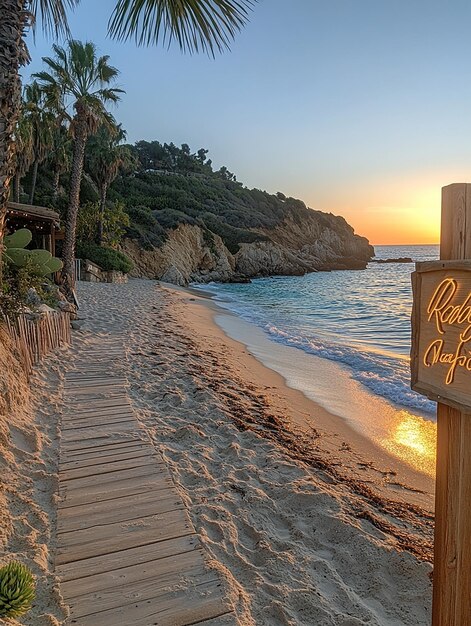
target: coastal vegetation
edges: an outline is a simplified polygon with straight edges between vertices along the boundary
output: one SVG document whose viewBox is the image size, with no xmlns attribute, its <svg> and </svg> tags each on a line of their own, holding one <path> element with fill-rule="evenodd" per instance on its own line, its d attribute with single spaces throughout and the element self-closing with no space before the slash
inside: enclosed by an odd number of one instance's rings
<svg viewBox="0 0 471 626">
<path fill-rule="evenodd" d="M 215 168 L 205 147 L 193 152 L 189 145 L 142 140 L 132 145 L 125 144 L 126 131 L 108 109 L 119 101 L 125 90 L 117 85 L 119 70 L 112 65 L 108 56 L 99 54 L 93 43 L 69 39 L 64 46 L 53 44 L 53 54 L 43 58 L 44 69 L 34 74 L 32 82 L 25 86 L 15 122 L 18 143 L 17 158 L 12 170 L 15 200 L 53 207 L 60 213 L 65 233 L 62 248 L 61 286 L 67 298 L 73 301 L 74 263 L 77 252 L 106 269 L 128 272 L 137 262 L 139 274 L 186 284 L 190 279 L 227 280 L 270 274 L 299 274 L 320 269 L 363 267 L 372 254 L 368 243 L 355 235 L 345 220 L 309 209 L 301 200 L 244 186 L 226 166 Z M 110 32 L 121 38 L 134 34 L 142 44 L 154 41 L 162 27 L 162 35 L 176 39 L 182 50 L 214 52 L 223 49 L 244 21 L 252 2 L 219 1 L 211 4 L 215 17 L 182 7 L 181 14 L 173 12 L 171 3 L 155 1 L 143 15 L 141 3 L 120 2 L 110 25 Z M 184 233 L 186 244 L 179 241 L 173 250 L 186 246 L 190 264 L 175 262 L 164 248 L 175 232 Z M 163 251 L 154 268 L 146 269 L 138 251 L 151 252 Z M 63 6 L 53 19 L 66 14 Z"/>
<path fill-rule="evenodd" d="M 131 272 L 133 265 L 130 259 L 124 254 L 118 250 L 103 247 L 93 243 L 80 241 L 77 246 L 77 253 L 80 259 L 88 259 L 98 265 L 105 271 L 116 271 L 126 273 Z"/>
<path fill-rule="evenodd" d="M 248 13 L 256 0 L 214 0 L 197 3 L 187 0 L 176 4 L 170 0 L 153 0 L 145 3 L 140 0 L 118 0 L 109 23 L 109 34 L 119 40 L 135 38 L 138 44 L 170 43 L 175 40 L 183 51 L 194 52 L 204 51 L 212 55 L 229 47 L 229 43 L 248 20 Z M 0 12 L 2 19 L 0 25 L 0 247 L 4 233 L 4 225 L 11 183 L 15 175 L 18 146 L 17 138 L 21 108 L 21 89 L 20 68 L 31 61 L 25 38 L 27 33 L 36 23 L 37 18 L 41 18 L 43 28 L 56 37 L 70 34 L 66 12 L 78 4 L 80 0 L 45 0 L 30 2 L 23 0 L 0 0 Z M 49 86 L 49 94 L 59 99 L 65 95 L 75 100 L 74 122 L 76 134 L 74 138 L 74 155 L 69 197 L 70 201 L 64 258 L 64 282 L 71 284 L 76 216 L 85 141 L 92 132 L 103 112 L 103 104 L 118 99 L 118 90 L 108 85 L 117 74 L 108 64 L 108 56 L 97 59 L 93 44 L 87 44 L 81 49 L 70 41 L 68 54 L 60 47 L 55 47 L 56 59 L 45 59 L 51 71 L 41 79 Z M 94 90 L 95 82 L 89 83 L 82 74 L 82 82 L 77 82 L 77 69 L 92 71 L 91 77 L 98 82 L 99 88 Z M 32 149 L 33 162 L 38 165 L 44 153 Z M 77 68 L 69 63 L 74 57 L 79 63 Z M 64 92 L 51 94 L 54 88 L 62 88 Z M 0 282 L 3 264 L 0 258 Z"/>
<path fill-rule="evenodd" d="M 33 575 L 29 569 L 20 562 L 12 561 L 0 568 L 0 617 L 8 619 L 20 617 L 30 610 L 35 596 L 35 584 Z"/>
<path fill-rule="evenodd" d="M 269 274 L 297 274 L 326 268 L 363 267 L 371 254 L 366 242 L 358 239 L 344 219 L 310 209 L 299 199 L 244 186 L 227 166 L 214 167 L 207 148 L 201 147 L 194 152 L 189 145 L 140 140 L 133 145 L 125 143 L 126 131 L 109 110 L 109 106 L 118 102 L 124 90 L 116 86 L 119 70 L 111 65 L 108 55 L 99 56 L 93 43 L 71 40 L 63 47 L 54 44 L 52 56 L 43 57 L 45 69 L 34 74 L 33 80 L 24 90 L 18 127 L 22 150 L 15 172 L 14 196 L 17 201 L 36 203 L 57 209 L 66 232 L 61 252 L 64 263 L 61 281 L 65 295 L 72 300 L 74 258 L 87 258 L 106 269 L 129 272 L 137 260 L 136 249 L 148 252 L 162 250 L 173 234 L 184 226 L 200 238 L 197 252 L 186 242 L 192 268 L 173 268 L 173 260 L 168 258 L 155 269 L 140 269 L 140 274 L 185 283 L 194 275 L 197 280 L 201 264 L 207 268 L 206 279 L 223 280 Z M 256 258 L 236 260 L 243 247 L 252 244 L 266 245 L 256 251 Z M 130 252 L 127 240 L 135 243 L 132 261 L 125 255 Z M 288 227 L 289 233 L 274 233 Z"/>
<path fill-rule="evenodd" d="M 46 105 L 63 117 L 69 117 L 70 128 L 73 138 L 73 142 L 67 213 L 65 223 L 65 238 L 62 252 L 63 264 L 63 281 L 71 288 L 75 255 L 76 228 L 80 199 L 80 190 L 85 154 L 85 149 L 88 138 L 96 133 L 101 125 L 109 124 L 112 128 L 114 122 L 104 106 L 117 103 L 123 90 L 113 86 L 119 71 L 109 64 L 109 56 L 98 56 L 93 43 L 70 40 L 66 48 L 54 45 L 54 58 L 44 57 L 43 61 L 47 67 L 47 71 L 41 71 L 35 75 L 43 91 Z M 69 107 L 75 112 L 72 116 L 66 115 Z M 95 171 L 99 171 L 98 165 Z"/>
<path fill-rule="evenodd" d="M 366 241 L 356 236 L 345 220 L 308 208 L 301 200 L 244 186 L 226 166 L 215 168 L 205 147 L 193 152 L 189 145 L 140 140 L 133 145 L 126 144 L 126 131 L 108 109 L 120 100 L 124 90 L 117 85 L 119 70 L 112 65 L 108 55 L 99 55 L 94 43 L 69 39 L 64 46 L 53 44 L 53 54 L 43 58 L 44 69 L 34 74 L 32 82 L 25 86 L 15 122 L 17 149 L 12 173 L 14 178 L 13 199 L 55 208 L 60 214 L 65 233 L 62 249 L 61 286 L 67 298 L 73 301 L 74 261 L 77 251 L 105 269 L 129 272 L 136 261 L 136 249 L 148 252 L 163 250 L 176 231 L 190 234 L 198 250 L 189 250 L 190 266 L 183 269 L 167 257 L 156 268 L 140 274 L 185 283 L 203 269 L 204 279 L 227 280 L 242 275 L 247 277 L 270 274 L 298 274 L 321 269 L 364 267 L 372 252 Z M 214 19 L 195 10 L 188 15 L 185 2 L 180 15 L 173 13 L 171 3 L 155 1 L 143 16 L 141 3 L 119 2 L 109 31 L 120 38 L 133 34 L 142 43 L 150 43 L 157 38 L 160 26 L 170 41 L 174 37 L 183 50 L 213 52 L 223 49 L 244 21 L 252 1 L 236 2 L 222 0 L 213 3 Z M 60 12 L 51 14 L 56 20 L 66 15 L 63 4 Z M 134 251 L 129 260 L 129 240 Z"/>
<path fill-rule="evenodd" d="M 58 301 L 57 295 L 58 289 L 47 277 L 62 269 L 62 261 L 52 255 L 49 251 L 42 249 L 29 250 L 25 247 L 32 241 L 32 233 L 27 229 L 21 229 L 4 238 L 4 250 L 2 256 L 4 267 L 3 279 L 0 292 L 0 315 L 4 317 L 15 317 L 19 312 L 33 308 L 41 303 L 56 306 Z"/>
</svg>

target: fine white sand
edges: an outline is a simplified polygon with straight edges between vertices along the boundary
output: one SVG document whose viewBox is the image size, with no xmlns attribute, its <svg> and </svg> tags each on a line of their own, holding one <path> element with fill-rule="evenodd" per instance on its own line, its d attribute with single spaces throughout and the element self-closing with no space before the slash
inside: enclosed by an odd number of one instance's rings
<svg viewBox="0 0 471 626">
<path fill-rule="evenodd" d="M 0 329 L 0 542 L 0 566 L 15 559 L 27 565 L 35 573 L 37 594 L 33 609 L 19 622 L 31 626 L 59 626 L 67 615 L 53 571 L 53 562 L 55 538 L 59 428 L 64 362 L 68 360 L 67 352 L 63 351 L 51 358 L 35 372 L 29 384 L 12 348 L 10 341 L 4 330 Z"/>
<path fill-rule="evenodd" d="M 170 465 L 175 480 L 191 512 L 192 518 L 213 563 L 224 575 L 241 625 L 372 626 L 424 626 L 429 623 L 431 594 L 429 557 L 431 541 L 430 493 L 415 491 L 392 477 L 395 473 L 365 458 L 369 447 L 319 406 L 286 386 L 281 377 L 254 360 L 241 344 L 226 338 L 194 296 L 164 289 L 150 281 L 132 281 L 127 285 L 80 284 L 81 313 L 87 319 L 83 332 L 76 333 L 76 350 L 96 333 L 123 333 L 128 360 L 125 365 L 133 399 L 143 424 Z M 311 427 L 303 430 L 299 415 L 309 410 Z"/>
</svg>

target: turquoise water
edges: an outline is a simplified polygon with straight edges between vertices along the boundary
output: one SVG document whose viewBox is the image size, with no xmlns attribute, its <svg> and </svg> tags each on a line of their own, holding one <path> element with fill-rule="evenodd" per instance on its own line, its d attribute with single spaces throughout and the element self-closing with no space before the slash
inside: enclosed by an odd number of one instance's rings
<svg viewBox="0 0 471 626">
<path fill-rule="evenodd" d="M 302 277 L 277 277 L 257 279 L 249 284 L 212 284 L 203 286 L 212 293 L 218 304 L 263 329 L 271 340 L 294 347 L 305 352 L 340 363 L 350 371 L 351 376 L 375 394 L 384 398 L 399 407 L 403 407 L 431 418 L 435 407 L 434 403 L 410 390 L 409 382 L 410 318 L 412 299 L 410 275 L 414 268 L 413 264 L 384 264 L 370 263 L 365 271 L 341 271 L 313 273 Z M 375 246 L 376 258 L 410 257 L 415 261 L 438 259 L 439 246 Z"/>
</svg>

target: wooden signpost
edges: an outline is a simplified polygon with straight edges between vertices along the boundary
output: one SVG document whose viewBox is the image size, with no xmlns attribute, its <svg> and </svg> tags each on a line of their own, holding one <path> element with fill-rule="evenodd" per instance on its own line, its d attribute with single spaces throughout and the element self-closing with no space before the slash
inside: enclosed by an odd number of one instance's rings
<svg viewBox="0 0 471 626">
<path fill-rule="evenodd" d="M 436 473 L 433 613 L 432 626 L 471 626 L 471 184 L 454 184 L 443 188 L 440 262 L 419 263 L 412 279 L 414 295 L 411 365 L 413 389 L 437 401 L 437 458 Z"/>
</svg>

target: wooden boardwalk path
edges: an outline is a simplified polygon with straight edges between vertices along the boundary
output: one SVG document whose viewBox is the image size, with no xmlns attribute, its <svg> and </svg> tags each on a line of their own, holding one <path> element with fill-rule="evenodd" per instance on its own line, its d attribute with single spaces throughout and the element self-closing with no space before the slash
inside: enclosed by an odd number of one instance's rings
<svg viewBox="0 0 471 626">
<path fill-rule="evenodd" d="M 125 357 L 121 341 L 114 339 L 98 338 L 98 344 L 83 351 L 76 369 L 68 373 L 66 380 L 66 409 L 63 420 L 59 480 L 58 541 L 55 571 L 61 580 L 62 595 L 72 611 L 68 623 L 80 626 L 221 626 L 238 624 L 226 599 L 217 572 L 206 565 L 201 546 L 186 510 L 160 454 L 154 449 L 149 438 L 134 415 L 126 389 L 126 380 L 119 370 Z"/>
</svg>

